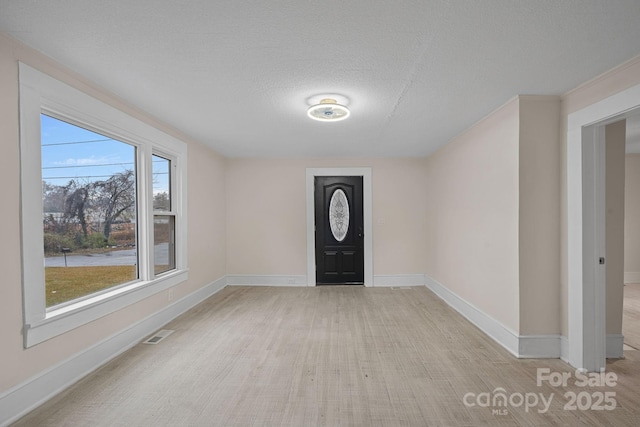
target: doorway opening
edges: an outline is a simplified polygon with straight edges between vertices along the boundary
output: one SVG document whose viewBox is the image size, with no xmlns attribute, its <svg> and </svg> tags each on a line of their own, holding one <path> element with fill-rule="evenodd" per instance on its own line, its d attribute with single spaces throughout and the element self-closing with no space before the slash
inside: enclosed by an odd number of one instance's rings
<svg viewBox="0 0 640 427">
<path fill-rule="evenodd" d="M 623 309 L 622 320 L 623 352 L 634 351 L 640 351 L 640 110 L 626 119 L 625 181 L 624 196 L 624 228 Z"/>
<path fill-rule="evenodd" d="M 567 218 L 568 333 L 566 346 L 562 351 L 563 358 L 575 367 L 589 371 L 601 371 L 605 370 L 607 351 L 605 289 L 606 277 L 606 249 L 605 139 L 605 126 L 630 117 L 640 106 L 640 84 L 569 115 L 567 126 Z M 619 345 L 622 349 L 622 342 L 611 342 L 608 346 Z"/>
</svg>

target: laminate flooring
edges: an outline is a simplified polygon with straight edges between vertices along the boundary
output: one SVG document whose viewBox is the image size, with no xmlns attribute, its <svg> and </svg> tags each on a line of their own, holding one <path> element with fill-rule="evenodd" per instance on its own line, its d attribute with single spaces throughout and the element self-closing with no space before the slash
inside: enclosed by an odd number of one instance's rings
<svg viewBox="0 0 640 427">
<path fill-rule="evenodd" d="M 625 344 L 637 350 L 640 350 L 640 284 L 627 284 L 624 288 L 623 321 L 623 332 Z"/>
<path fill-rule="evenodd" d="M 394 426 L 637 426 L 640 419 L 640 371 L 638 351 L 626 351 L 624 359 L 609 360 L 606 372 L 617 377 L 613 386 L 580 386 L 573 368 L 558 359 L 517 359 L 424 287 L 396 288 L 373 288 L 335 286 L 312 288 L 276 287 L 227 287 L 164 327 L 176 331 L 156 345 L 137 345 L 18 421 L 15 426 Z M 537 369 L 546 369 L 552 378 L 568 377 L 566 383 L 537 382 Z"/>
</svg>

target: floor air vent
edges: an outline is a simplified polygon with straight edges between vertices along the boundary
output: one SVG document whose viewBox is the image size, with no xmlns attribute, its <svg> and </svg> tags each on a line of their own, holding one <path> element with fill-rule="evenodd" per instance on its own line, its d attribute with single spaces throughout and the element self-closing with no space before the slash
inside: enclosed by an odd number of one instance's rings
<svg viewBox="0 0 640 427">
<path fill-rule="evenodd" d="M 391 287 L 392 290 L 412 290 L 412 287 L 408 286 L 401 286 L 397 287 Z"/>
<path fill-rule="evenodd" d="M 174 332 L 174 330 L 164 330 L 164 329 L 157 332 L 152 336 L 146 340 L 141 343 L 145 344 L 157 344 L 164 339 Z"/>
</svg>

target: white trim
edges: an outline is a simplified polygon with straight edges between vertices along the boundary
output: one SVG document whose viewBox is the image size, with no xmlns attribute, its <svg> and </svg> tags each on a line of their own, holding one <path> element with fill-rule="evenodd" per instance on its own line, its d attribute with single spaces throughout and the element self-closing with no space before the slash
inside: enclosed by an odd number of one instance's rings
<svg viewBox="0 0 640 427">
<path fill-rule="evenodd" d="M 605 232 L 606 207 L 605 200 L 605 137 L 604 126 L 593 125 L 582 129 L 582 138 L 583 166 L 582 175 L 583 227 L 582 231 L 583 255 L 582 267 L 583 273 L 583 287 L 582 300 L 584 313 L 588 313 L 584 318 L 582 341 L 585 350 L 582 354 L 582 366 L 575 366 L 590 371 L 599 371 L 605 368 L 606 360 L 605 326 L 606 320 L 605 308 L 606 290 L 606 264 L 599 264 L 599 257 L 606 257 Z"/>
<path fill-rule="evenodd" d="M 119 310 L 125 304 L 132 304 L 172 287 L 188 279 L 188 271 L 179 271 L 169 274 L 151 283 L 143 285 L 136 283 L 129 287 L 120 288 L 105 294 L 101 294 L 93 299 L 82 301 L 81 306 L 75 309 L 71 304 L 70 310 L 63 314 L 59 314 L 37 322 L 25 325 L 25 346 L 28 347 L 44 341 L 52 337 L 69 331 L 81 325 Z"/>
<path fill-rule="evenodd" d="M 307 286 L 316 286 L 315 247 L 314 195 L 314 178 L 317 176 L 363 176 L 363 206 L 364 250 L 364 286 L 373 286 L 373 226 L 372 203 L 372 173 L 371 168 L 306 168 L 306 214 L 307 236 Z"/>
<path fill-rule="evenodd" d="M 451 307 L 463 316 L 487 335 L 515 356 L 519 358 L 557 358 L 562 356 L 562 338 L 559 334 L 537 335 L 519 335 L 459 296 L 434 279 L 425 274 L 426 287 L 447 303 Z"/>
<path fill-rule="evenodd" d="M 607 124 L 625 118 L 621 116 L 640 106 L 640 84 L 599 101 L 573 113 L 569 114 L 567 130 L 582 128 L 594 124 Z"/>
<path fill-rule="evenodd" d="M 373 287 L 383 287 L 406 286 L 424 286 L 426 282 L 426 278 L 424 274 L 399 274 L 395 275 L 374 275 Z"/>
<path fill-rule="evenodd" d="M 621 334 L 606 334 L 606 358 L 623 358 L 624 336 Z"/>
<path fill-rule="evenodd" d="M 562 335 L 560 338 L 560 359 L 569 364 L 569 344 L 567 336 Z"/>
<path fill-rule="evenodd" d="M 24 322 L 23 336 L 25 347 L 29 347 L 106 315 L 188 279 L 187 243 L 187 144 L 87 94 L 22 63 L 19 63 L 20 95 L 21 205 L 21 223 Z M 137 185 L 138 211 L 138 264 L 139 280 L 131 283 L 68 305 L 47 310 L 44 292 L 44 254 L 42 242 L 42 202 L 40 116 L 42 112 L 122 141 L 136 147 L 138 175 Z M 176 203 L 176 270 L 156 277 L 153 271 L 153 242 L 150 230 L 154 221 L 149 205 L 152 198 L 151 155 L 153 151 L 165 153 L 175 160 L 175 177 L 180 190 L 173 196 Z"/>
<path fill-rule="evenodd" d="M 559 358 L 561 355 L 561 336 L 558 334 L 551 334 L 547 335 L 523 335 L 519 336 L 519 343 L 518 358 Z"/>
<path fill-rule="evenodd" d="M 568 115 L 567 140 L 567 226 L 568 328 L 567 356 L 568 362 L 575 367 L 589 371 L 599 371 L 605 368 L 606 358 L 604 282 L 605 267 L 597 265 L 598 257 L 604 257 L 604 165 L 603 125 L 626 118 L 633 109 L 640 107 L 640 85 L 637 85 Z"/>
<path fill-rule="evenodd" d="M 228 286 L 285 286 L 292 287 L 307 286 L 307 277 L 303 275 L 226 275 L 226 282 Z"/>
<path fill-rule="evenodd" d="M 640 272 L 625 272 L 624 275 L 624 284 L 636 284 L 640 283 Z"/>
<path fill-rule="evenodd" d="M 225 287 L 226 279 L 223 277 L 203 287 L 122 331 L 100 342 L 56 365 L 28 380 L 8 390 L 0 395 L 0 426 L 8 425 L 15 421 L 76 382 L 125 351 L 136 345 L 163 326 L 180 315 L 213 295 Z"/>
<path fill-rule="evenodd" d="M 519 337 L 515 332 L 505 326 L 462 298 L 431 277 L 426 274 L 426 287 L 442 299 L 449 305 L 482 331 L 515 356 L 519 356 Z"/>
<path fill-rule="evenodd" d="M 307 276 L 303 275 L 232 275 L 227 275 L 227 286 L 286 286 L 293 287 L 304 286 L 308 286 L 307 280 Z M 374 275 L 373 287 L 415 286 L 425 286 L 425 274 L 398 274 L 396 275 Z"/>
</svg>

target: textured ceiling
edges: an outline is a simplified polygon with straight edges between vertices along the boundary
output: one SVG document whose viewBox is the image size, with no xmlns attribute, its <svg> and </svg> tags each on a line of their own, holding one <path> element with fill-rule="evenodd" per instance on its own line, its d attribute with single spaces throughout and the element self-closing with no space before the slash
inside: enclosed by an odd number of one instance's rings
<svg viewBox="0 0 640 427">
<path fill-rule="evenodd" d="M 120 97 L 227 156 L 423 156 L 429 154 L 517 94 L 561 94 L 640 53 L 640 0 L 438 0 L 266 1 L 70 0 L 64 1 L 0 0 L 0 30 L 40 51 Z M 309 101 L 326 92 L 344 95 L 353 113 L 348 120 L 336 123 L 318 123 L 305 117 Z"/>
</svg>

